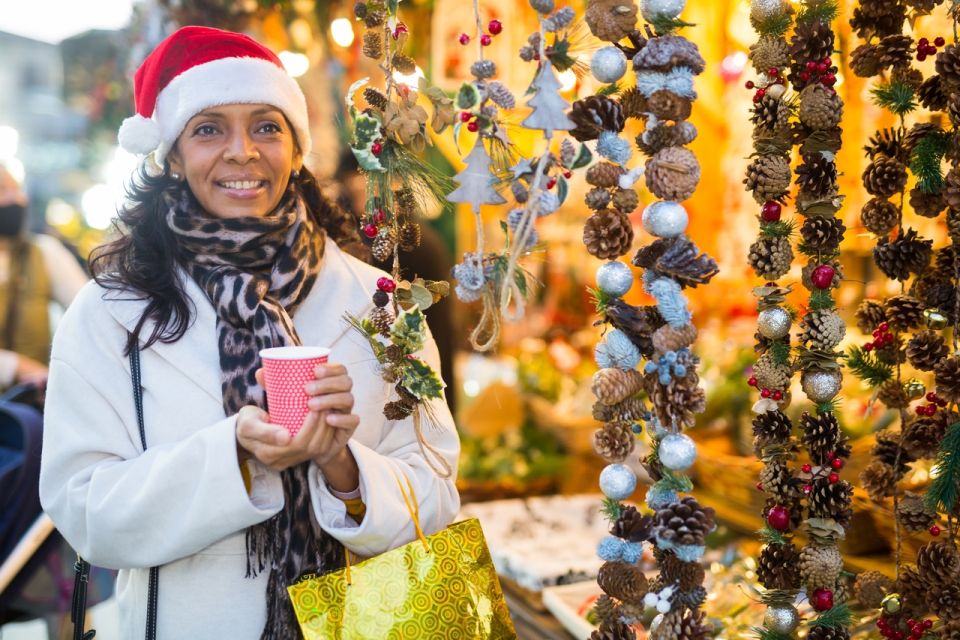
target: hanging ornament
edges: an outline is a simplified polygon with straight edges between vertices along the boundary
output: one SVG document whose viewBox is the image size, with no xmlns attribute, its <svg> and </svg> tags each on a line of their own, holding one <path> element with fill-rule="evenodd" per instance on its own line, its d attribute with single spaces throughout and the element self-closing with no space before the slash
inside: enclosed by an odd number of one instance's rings
<svg viewBox="0 0 960 640">
<path fill-rule="evenodd" d="M 823 588 L 819 588 L 814 591 L 810 601 L 813 608 L 817 611 L 826 611 L 833 608 L 834 604 L 834 594 L 832 590 Z"/>
<path fill-rule="evenodd" d="M 663 466 L 670 470 L 681 471 L 691 467 L 697 456 L 695 443 L 690 437 L 684 434 L 674 433 L 664 437 L 657 450 L 659 459 Z"/>
<path fill-rule="evenodd" d="M 838 394 L 841 388 L 842 376 L 839 371 L 825 371 L 813 370 L 804 372 L 801 376 L 801 388 L 810 400 L 817 403 L 830 401 Z"/>
<path fill-rule="evenodd" d="M 642 225 L 647 232 L 657 237 L 667 238 L 676 237 L 682 235 L 688 226 L 688 216 L 685 208 L 679 203 L 672 201 L 657 201 L 647 206 L 644 210 L 642 216 Z"/>
<path fill-rule="evenodd" d="M 931 308 L 927 308 L 923 312 L 924 321 L 927 327 L 934 330 L 941 330 L 947 327 L 948 323 L 948 318 L 939 309 Z"/>
<path fill-rule="evenodd" d="M 799 625 L 800 619 L 798 610 L 794 606 L 788 605 L 772 605 L 767 610 L 764 616 L 764 626 L 768 629 L 780 634 L 789 635 L 793 633 Z"/>
<path fill-rule="evenodd" d="M 633 471 L 626 465 L 619 463 L 609 465 L 604 468 L 600 475 L 599 485 L 602 492 L 606 497 L 614 500 L 621 501 L 627 499 L 634 493 L 637 483 L 637 477 Z"/>
<path fill-rule="evenodd" d="M 909 400 L 915 400 L 924 397 L 926 393 L 926 388 L 923 382 L 917 378 L 909 378 L 903 385 L 903 389 L 906 396 Z"/>
<path fill-rule="evenodd" d="M 890 593 L 884 597 L 881 603 L 881 608 L 883 612 L 889 615 L 894 615 L 899 614 L 902 608 L 902 600 L 900 595 L 896 593 Z"/>
<path fill-rule="evenodd" d="M 590 64 L 591 72 L 598 81 L 604 83 L 612 83 L 616 82 L 622 78 L 626 72 L 627 68 L 627 60 L 625 55 L 619 48 L 612 46 L 606 46 L 597 50 L 591 58 Z"/>
<path fill-rule="evenodd" d="M 633 273 L 629 266 L 619 261 L 611 261 L 605 263 L 598 268 L 596 275 L 596 281 L 599 288 L 602 292 L 614 297 L 621 297 L 627 293 L 632 287 L 634 280 Z"/>
<path fill-rule="evenodd" d="M 465 158 L 466 167 L 453 178 L 460 185 L 446 197 L 448 201 L 456 203 L 468 203 L 475 213 L 479 211 L 482 204 L 502 204 L 507 201 L 495 190 L 496 178 L 490 171 L 491 160 L 483 144 L 483 138 L 478 136 L 474 146 L 470 153 Z"/>
<path fill-rule="evenodd" d="M 671 20 L 676 19 L 685 8 L 686 0 L 641 0 L 641 4 L 640 9 L 642 17 L 648 22 L 652 23 L 663 20 Z"/>
<path fill-rule="evenodd" d="M 786 310 L 781 307 L 773 307 L 760 312 L 758 319 L 758 329 L 763 336 L 770 339 L 779 339 L 788 335 L 792 322 L 790 314 Z"/>
<path fill-rule="evenodd" d="M 755 23 L 761 23 L 790 11 L 789 5 L 783 0 L 752 0 L 750 8 L 750 19 Z"/>
</svg>

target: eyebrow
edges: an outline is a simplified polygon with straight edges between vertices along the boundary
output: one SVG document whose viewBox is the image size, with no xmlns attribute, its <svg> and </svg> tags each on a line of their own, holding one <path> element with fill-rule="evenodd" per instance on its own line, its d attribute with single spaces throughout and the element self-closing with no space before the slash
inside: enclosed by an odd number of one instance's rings
<svg viewBox="0 0 960 640">
<path fill-rule="evenodd" d="M 261 116 L 267 114 L 277 113 L 282 115 L 282 111 L 274 107 L 266 106 L 268 107 L 262 107 L 255 110 L 249 115 L 254 116 Z M 197 114 L 193 118 L 202 117 L 225 118 L 227 114 L 217 111 L 210 111 L 206 110 Z"/>
</svg>

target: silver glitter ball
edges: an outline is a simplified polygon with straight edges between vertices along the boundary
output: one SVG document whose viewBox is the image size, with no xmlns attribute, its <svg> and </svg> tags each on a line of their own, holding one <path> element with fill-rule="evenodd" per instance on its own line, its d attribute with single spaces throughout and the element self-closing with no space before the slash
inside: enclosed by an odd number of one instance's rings
<svg viewBox="0 0 960 640">
<path fill-rule="evenodd" d="M 788 335 L 791 325 L 791 318 L 789 313 L 784 309 L 780 307 L 773 307 L 760 312 L 758 319 L 758 331 L 765 337 L 771 339 L 778 339 Z"/>
<path fill-rule="evenodd" d="M 778 83 L 774 83 L 768 85 L 765 89 L 765 95 L 773 99 L 778 100 L 785 94 L 786 88 L 783 84 Z"/>
<path fill-rule="evenodd" d="M 779 634 L 790 635 L 798 627 L 800 620 L 799 614 L 796 608 L 790 605 L 773 605 L 768 607 L 764 616 L 763 623 L 764 627 Z"/>
<path fill-rule="evenodd" d="M 634 472 L 624 464 L 617 463 L 606 466 L 600 474 L 600 478 L 599 485 L 602 492 L 605 496 L 613 500 L 624 500 L 630 497 L 635 491 L 637 484 L 637 478 Z"/>
<path fill-rule="evenodd" d="M 687 469 L 692 465 L 696 458 L 697 452 L 694 441 L 689 437 L 683 434 L 672 433 L 664 437 L 658 448 L 658 457 L 664 467 L 671 470 L 680 471 Z"/>
<path fill-rule="evenodd" d="M 786 12 L 787 6 L 785 0 L 752 0 L 750 10 L 750 19 L 754 22 L 762 22 L 780 15 Z"/>
<path fill-rule="evenodd" d="M 553 11 L 555 5 L 553 0 L 529 0 L 530 6 L 540 13 L 543 14 L 547 14 Z"/>
<path fill-rule="evenodd" d="M 686 0 L 642 0 L 640 8 L 643 18 L 648 22 L 652 22 L 659 18 L 673 19 L 679 16 L 685 7 Z"/>
<path fill-rule="evenodd" d="M 616 297 L 621 297 L 627 293 L 632 287 L 634 280 L 634 276 L 632 271 L 629 266 L 619 261 L 612 261 L 603 264 L 598 269 L 596 275 L 596 281 L 600 290 L 609 295 Z"/>
<path fill-rule="evenodd" d="M 591 72 L 598 81 L 604 83 L 614 83 L 621 79 L 625 74 L 627 67 L 627 61 L 626 57 L 622 51 L 616 47 L 612 46 L 608 46 L 598 49 L 591 58 L 590 64 Z"/>
<path fill-rule="evenodd" d="M 681 204 L 671 201 L 657 201 L 647 206 L 644 210 L 642 216 L 642 224 L 645 230 L 652 235 L 663 238 L 677 237 L 684 233 L 688 223 L 688 216 L 686 210 Z"/>
<path fill-rule="evenodd" d="M 842 374 L 838 371 L 807 371 L 802 374 L 801 379 L 801 385 L 802 389 L 809 399 L 814 402 L 826 402 L 834 398 L 839 392 L 841 388 L 842 378 Z"/>
</svg>

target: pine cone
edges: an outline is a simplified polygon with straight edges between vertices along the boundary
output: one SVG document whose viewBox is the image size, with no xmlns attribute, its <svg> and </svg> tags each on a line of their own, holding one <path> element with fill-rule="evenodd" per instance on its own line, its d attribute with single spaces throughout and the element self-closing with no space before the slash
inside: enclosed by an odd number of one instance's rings
<svg viewBox="0 0 960 640">
<path fill-rule="evenodd" d="M 784 544 L 771 543 L 763 547 L 757 560 L 757 577 L 759 581 L 765 588 L 773 590 L 790 590 L 798 588 L 800 584 L 800 555 L 795 546 L 789 542 Z"/>
<path fill-rule="evenodd" d="M 939 75 L 932 75 L 924 81 L 919 90 L 918 95 L 921 104 L 927 109 L 931 111 L 946 111 L 949 100 L 949 93 L 945 91 L 942 79 Z"/>
<path fill-rule="evenodd" d="M 865 334 L 870 334 L 877 329 L 879 325 L 887 321 L 886 311 L 884 306 L 881 302 L 870 299 L 864 299 L 860 304 L 855 314 L 858 328 Z"/>
<path fill-rule="evenodd" d="M 386 108 L 388 101 L 387 97 L 380 91 L 372 87 L 367 87 L 363 92 L 363 96 L 367 103 L 371 106 L 382 111 Z"/>
<path fill-rule="evenodd" d="M 378 234 L 374 239 L 371 247 L 372 253 L 375 259 L 381 262 L 387 262 L 391 259 L 396 248 L 396 236 L 392 226 L 380 230 Z"/>
<path fill-rule="evenodd" d="M 807 545 L 801 550 L 799 563 L 802 580 L 810 591 L 820 588 L 834 589 L 843 565 L 839 550 L 836 546 L 821 546 Z"/>
<path fill-rule="evenodd" d="M 421 240 L 421 228 L 419 224 L 414 222 L 406 222 L 400 226 L 398 242 L 401 249 L 406 252 L 413 251 L 419 247 Z"/>
<path fill-rule="evenodd" d="M 609 462 L 622 462 L 633 452 L 635 445 L 635 437 L 632 430 L 632 425 L 627 422 L 610 422 L 594 432 L 593 446 L 596 453 Z"/>
<path fill-rule="evenodd" d="M 485 59 L 483 60 L 478 60 L 471 64 L 470 70 L 471 74 L 478 80 L 485 80 L 494 77 L 498 71 L 494 61 Z"/>
<path fill-rule="evenodd" d="M 621 611 L 616 601 L 605 594 L 601 594 L 595 602 L 593 610 L 600 622 L 601 626 L 606 625 L 617 624 L 621 615 Z"/>
<path fill-rule="evenodd" d="M 953 209 L 948 209 L 946 224 L 948 235 L 954 243 L 960 242 L 960 209 L 955 210 Z"/>
<path fill-rule="evenodd" d="M 856 76 L 863 78 L 868 78 L 880 74 L 883 69 L 880 48 L 875 44 L 864 43 L 852 51 L 850 58 L 850 66 Z"/>
<path fill-rule="evenodd" d="M 897 481 L 897 476 L 892 467 L 879 461 L 873 461 L 865 467 L 859 476 L 861 484 L 874 502 L 882 502 L 885 497 L 892 495 Z"/>
<path fill-rule="evenodd" d="M 921 578 L 930 585 L 940 582 L 954 582 L 960 574 L 960 556 L 957 549 L 948 542 L 942 541 L 932 541 L 923 545 L 919 550 L 917 556 L 917 570 Z"/>
<path fill-rule="evenodd" d="M 376 307 L 369 313 L 369 319 L 381 335 L 385 336 L 389 336 L 394 319 L 393 315 L 386 307 Z"/>
<path fill-rule="evenodd" d="M 568 117 L 577 125 L 574 129 L 570 130 L 570 134 L 579 141 L 595 140 L 605 130 L 619 132 L 623 130 L 625 119 L 622 108 L 619 102 L 604 96 L 590 96 L 574 102 Z"/>
<path fill-rule="evenodd" d="M 803 154 L 803 162 L 796 169 L 796 183 L 799 187 L 804 198 L 820 199 L 835 195 L 837 191 L 837 172 L 835 162 L 826 159 L 821 153 Z"/>
<path fill-rule="evenodd" d="M 883 198 L 873 198 L 865 203 L 861 211 L 861 222 L 867 230 L 879 236 L 885 235 L 891 231 L 897 226 L 899 219 L 899 210 L 893 203 Z"/>
<path fill-rule="evenodd" d="M 667 147 L 657 152 L 647 161 L 645 177 L 647 187 L 658 198 L 680 202 L 689 198 L 695 190 L 700 178 L 700 165 L 695 155 L 688 149 L 681 147 Z"/>
<path fill-rule="evenodd" d="M 705 536 L 715 528 L 714 515 L 714 509 L 710 507 L 704 507 L 692 496 L 685 496 L 678 501 L 657 511 L 655 522 L 656 537 L 660 540 L 668 541 L 674 545 L 703 545 Z"/>
<path fill-rule="evenodd" d="M 867 192 L 874 196 L 889 197 L 903 190 L 907 179 L 906 168 L 904 164 L 895 159 L 877 153 L 862 175 L 863 184 Z"/>
<path fill-rule="evenodd" d="M 606 209 L 612 199 L 609 190 L 597 187 L 595 187 L 589 191 L 585 197 L 585 202 L 588 208 L 595 210 L 602 210 Z"/>
<path fill-rule="evenodd" d="M 753 375 L 757 380 L 757 386 L 762 389 L 765 388 L 773 390 L 785 390 L 789 385 L 793 370 L 788 364 L 779 365 L 773 359 L 772 355 L 768 352 L 760 357 L 754 365 L 753 370 Z"/>
<path fill-rule="evenodd" d="M 901 3 L 892 3 L 887 0 L 869 0 L 860 3 L 854 10 L 850 25 L 860 38 L 866 40 L 887 35 L 901 33 L 903 23 L 906 17 L 906 7 Z"/>
<path fill-rule="evenodd" d="M 892 591 L 893 585 L 893 580 L 878 571 L 866 571 L 858 574 L 854 588 L 857 599 L 862 606 L 867 609 L 876 609 L 880 607 L 883 599 L 886 595 Z"/>
<path fill-rule="evenodd" d="M 919 574 L 916 567 L 908 566 L 902 567 L 893 591 L 901 596 L 901 615 L 922 615 L 927 613 L 926 596 L 928 589 L 926 582 Z"/>
<path fill-rule="evenodd" d="M 664 121 L 670 120 L 676 122 L 687 120 L 690 116 L 692 112 L 692 102 L 688 97 L 681 96 L 667 90 L 659 90 L 648 96 L 646 104 L 646 111 L 653 114 L 657 120 Z"/>
<path fill-rule="evenodd" d="M 620 93 L 619 97 L 623 112 L 625 118 L 645 119 L 647 110 L 646 105 L 646 98 L 635 86 L 627 89 Z"/>
<path fill-rule="evenodd" d="M 636 640 L 636 635 L 631 626 L 620 621 L 602 622 L 598 628 L 591 633 L 590 640 Z"/>
<path fill-rule="evenodd" d="M 812 349 L 828 351 L 839 345 L 845 335 L 846 327 L 844 320 L 833 310 L 822 310 L 820 311 L 812 311 L 802 318 L 800 325 L 801 329 L 800 342 Z"/>
<path fill-rule="evenodd" d="M 911 228 L 892 242 L 882 237 L 873 251 L 873 256 L 878 268 L 891 279 L 902 280 L 908 280 L 911 273 L 920 274 L 926 268 L 932 255 L 932 240 L 921 239 L 915 230 Z"/>
<path fill-rule="evenodd" d="M 917 417 L 912 420 L 905 431 L 900 445 L 915 459 L 928 458 L 935 458 L 948 425 L 944 420 L 943 416 L 952 423 L 953 418 L 948 411 L 938 411 L 934 417 Z"/>
<path fill-rule="evenodd" d="M 390 401 L 384 407 L 384 415 L 387 419 L 396 421 L 405 419 L 413 413 L 414 406 L 402 401 Z"/>
<path fill-rule="evenodd" d="M 848 630 L 841 626 L 835 626 L 814 625 L 810 630 L 807 636 L 807 640 L 850 640 L 850 634 Z M 835 602 L 838 600 L 835 592 L 834 597 Z"/>
<path fill-rule="evenodd" d="M 779 410 L 763 412 L 755 417 L 752 424 L 754 436 L 776 442 L 787 442 L 791 437 L 793 426 L 788 416 Z"/>
<path fill-rule="evenodd" d="M 804 63 L 808 61 L 819 61 L 832 55 L 834 44 L 834 33 L 829 23 L 816 19 L 798 23 L 791 38 L 790 53 L 793 60 Z"/>
<path fill-rule="evenodd" d="M 601 589 L 610 596 L 622 601 L 633 602 L 643 598 L 648 589 L 647 581 L 642 569 L 634 563 L 618 562 L 605 562 L 599 569 L 597 581 Z"/>
<path fill-rule="evenodd" d="M 811 457 L 816 463 L 823 464 L 827 461 L 827 455 L 831 453 L 842 459 L 851 455 L 847 437 L 843 434 L 836 416 L 831 412 L 825 412 L 815 415 L 805 412 L 801 417 L 800 427 L 802 434 L 801 438 Z"/>
<path fill-rule="evenodd" d="M 907 407 L 911 401 L 906 395 L 901 385 L 894 380 L 881 384 L 879 389 L 878 398 L 887 408 L 894 409 L 898 409 Z"/>
<path fill-rule="evenodd" d="M 634 189 L 618 189 L 613 196 L 612 202 L 615 209 L 621 213 L 628 215 L 634 211 L 639 204 L 639 197 L 637 193 Z"/>
<path fill-rule="evenodd" d="M 898 431 L 888 429 L 875 433 L 875 443 L 871 449 L 871 455 L 877 460 L 889 466 L 901 477 L 909 467 L 909 463 L 915 460 L 902 446 L 902 433 Z"/>
<path fill-rule="evenodd" d="M 676 351 L 691 346 L 697 338 L 697 330 L 695 326 L 691 324 L 686 325 L 680 328 L 675 328 L 669 324 L 665 324 L 654 332 L 652 338 L 654 349 L 656 354 L 663 355 L 670 351 Z"/>
<path fill-rule="evenodd" d="M 801 234 L 804 244 L 811 249 L 819 252 L 832 253 L 838 248 L 846 229 L 843 222 L 840 218 L 808 217 L 804 222 L 801 228 Z"/>
<path fill-rule="evenodd" d="M 960 640 L 960 618 L 956 617 L 953 618 L 942 620 L 942 625 L 939 632 L 938 640 Z"/>
<path fill-rule="evenodd" d="M 617 165 L 607 162 L 599 162 L 588 169 L 586 175 L 586 180 L 588 184 L 598 187 L 605 188 L 612 188 L 618 186 L 619 179 L 624 173 L 624 169 Z"/>
<path fill-rule="evenodd" d="M 759 475 L 759 479 L 764 491 L 769 495 L 781 501 L 786 501 L 791 497 L 796 495 L 797 488 L 792 474 L 787 466 L 778 460 L 773 460 L 764 466 Z"/>
<path fill-rule="evenodd" d="M 949 170 L 945 176 L 942 194 L 944 199 L 949 207 L 956 210 L 960 210 L 960 169 L 954 167 Z"/>
<path fill-rule="evenodd" d="M 746 190 L 751 191 L 756 202 L 762 204 L 771 200 L 775 201 L 782 200 L 788 193 L 791 181 L 791 173 L 788 156 L 776 154 L 758 155 L 748 166 L 746 176 L 743 182 L 746 186 Z"/>
<path fill-rule="evenodd" d="M 766 95 L 754 105 L 751 120 L 755 129 L 754 138 L 784 137 L 788 135 L 792 126 L 790 120 L 792 110 L 788 102 L 770 95 Z"/>
<path fill-rule="evenodd" d="M 934 369 L 936 388 L 936 393 L 949 402 L 956 402 L 960 401 L 960 357 L 956 355 L 944 358 L 938 363 Z"/>
<path fill-rule="evenodd" d="M 790 64 L 790 46 L 783 38 L 765 35 L 750 46 L 749 58 L 758 74 L 768 72 L 770 68 L 784 69 Z"/>
<path fill-rule="evenodd" d="M 617 42 L 629 35 L 636 27 L 638 8 L 635 3 L 624 0 L 589 0 L 584 17 L 591 32 L 599 39 L 611 42 Z"/>
<path fill-rule="evenodd" d="M 926 507 L 923 496 L 912 492 L 908 492 L 900 498 L 897 508 L 896 516 L 903 527 L 910 532 L 918 532 L 928 530 L 937 520 L 937 515 L 936 511 Z"/>
<path fill-rule="evenodd" d="M 683 562 L 672 553 L 665 553 L 660 563 L 661 575 L 666 582 L 670 584 L 677 583 L 681 592 L 687 592 L 695 590 L 703 584 L 705 577 L 705 570 L 700 562 Z"/>
<path fill-rule="evenodd" d="M 662 149 L 673 146 L 683 146 L 691 143 L 697 136 L 697 129 L 692 123 L 684 121 L 679 123 L 667 123 L 661 122 L 637 135 L 635 139 L 637 146 L 646 156 L 652 156 Z"/>
<path fill-rule="evenodd" d="M 397 54 L 392 59 L 394 68 L 402 74 L 411 75 L 415 73 L 417 68 L 416 62 L 412 57 L 402 54 Z M 476 62 L 471 68 L 471 72 L 478 71 L 489 71 L 488 65 L 481 64 L 480 67 L 476 67 Z M 493 70 L 495 74 L 495 65 Z M 492 62 L 490 61 L 482 61 L 485 62 Z"/>
<path fill-rule="evenodd" d="M 690 373 L 692 367 L 688 367 L 687 377 L 681 378 L 673 378 L 668 385 L 659 384 L 658 373 L 652 373 L 645 376 L 645 388 L 652 404 L 655 414 L 663 425 L 674 425 L 678 428 L 691 427 L 695 425 L 695 414 L 702 413 L 705 409 L 705 392 L 699 385 L 699 376 L 695 373 Z"/>
<path fill-rule="evenodd" d="M 955 44 L 952 43 L 945 46 L 937 55 L 935 61 L 935 69 L 937 73 L 941 78 L 945 88 L 952 92 L 960 89 L 960 48 Z"/>
<path fill-rule="evenodd" d="M 940 360 L 948 355 L 949 349 L 940 335 L 933 331 L 925 330 L 914 335 L 907 343 L 907 359 L 913 367 L 921 371 L 932 371 Z"/>
<path fill-rule="evenodd" d="M 933 613 L 942 618 L 955 618 L 960 617 L 960 584 L 955 581 L 951 583 L 935 583 L 931 585 L 927 593 L 926 601 L 928 606 Z"/>
<path fill-rule="evenodd" d="M 705 63 L 696 44 L 682 36 L 672 35 L 661 35 L 647 41 L 646 45 L 632 58 L 634 70 L 651 70 L 666 73 L 677 67 L 684 67 L 690 70 L 694 75 L 698 75 L 704 71 Z"/>
<path fill-rule="evenodd" d="M 900 129 L 889 128 L 885 128 L 876 131 L 874 135 L 869 139 L 868 145 L 864 147 L 867 155 L 871 160 L 880 154 L 890 158 L 903 159 L 904 154 L 903 143 L 903 136 Z"/>
<path fill-rule="evenodd" d="M 843 527 L 848 527 L 852 516 L 851 504 L 852 488 L 850 484 L 843 480 L 836 483 L 831 483 L 825 478 L 821 478 L 812 481 L 813 488 L 809 496 L 809 515 L 813 517 L 834 519 Z"/>
<path fill-rule="evenodd" d="M 620 517 L 611 525 L 610 534 L 630 542 L 645 542 L 650 540 L 654 523 L 653 516 L 641 514 L 635 507 L 628 505 L 621 509 Z"/>
<path fill-rule="evenodd" d="M 623 214 L 613 210 L 605 209 L 594 214 L 587 219 L 583 232 L 583 241 L 589 253 L 602 260 L 613 259 L 626 254 L 630 249 L 634 236 L 633 228 L 628 218 Z"/>
<path fill-rule="evenodd" d="M 364 56 L 374 60 L 379 60 L 383 57 L 384 51 L 384 46 L 383 33 L 375 28 L 364 32 L 363 39 L 362 52 Z"/>
<path fill-rule="evenodd" d="M 607 405 L 615 405 L 637 394 L 643 387 L 643 374 L 636 370 L 626 370 L 614 368 L 605 368 L 597 371 L 592 377 L 592 391 L 599 401 Z"/>
<path fill-rule="evenodd" d="M 511 182 L 511 191 L 516 201 L 521 204 L 527 202 L 529 198 L 529 191 L 525 183 L 519 180 Z"/>
<path fill-rule="evenodd" d="M 629 398 L 623 402 L 612 405 L 607 405 L 600 402 L 594 402 L 592 409 L 592 415 L 594 419 L 600 422 L 621 421 L 639 421 L 646 411 L 646 407 L 642 399 L 638 398 Z"/>
<path fill-rule="evenodd" d="M 885 314 L 890 327 L 899 331 L 906 331 L 918 327 L 923 321 L 924 306 L 922 301 L 908 295 L 896 295 L 887 299 L 885 303 Z"/>
<path fill-rule="evenodd" d="M 812 129 L 831 129 L 839 125 L 843 111 L 843 103 L 838 94 L 824 85 L 818 83 L 809 85 L 800 93 L 799 118 L 802 124 Z"/>
<path fill-rule="evenodd" d="M 894 34 L 883 37 L 877 45 L 880 68 L 897 67 L 904 67 L 909 66 L 914 50 L 912 37 L 902 34 Z"/>
<path fill-rule="evenodd" d="M 787 274 L 790 270 L 793 259 L 793 251 L 788 237 L 778 236 L 760 236 L 750 247 L 748 262 L 758 277 L 768 280 L 775 280 Z"/>
<path fill-rule="evenodd" d="M 637 251 L 632 261 L 634 265 L 654 272 L 658 275 L 668 277 L 684 287 L 694 288 L 699 285 L 707 283 L 719 271 L 716 262 L 706 254 L 702 254 L 696 246 L 687 236 L 682 235 L 674 238 L 661 238 Z"/>
<path fill-rule="evenodd" d="M 942 129 L 936 124 L 929 121 L 924 123 L 915 123 L 907 133 L 903 140 L 904 150 L 908 157 L 919 142 L 928 135 L 935 133 L 942 133 Z"/>
<path fill-rule="evenodd" d="M 920 216 L 930 218 L 936 218 L 946 207 L 946 203 L 943 197 L 942 193 L 927 193 L 918 187 L 914 187 L 910 192 L 909 197 L 909 202 L 915 213 Z"/>
</svg>

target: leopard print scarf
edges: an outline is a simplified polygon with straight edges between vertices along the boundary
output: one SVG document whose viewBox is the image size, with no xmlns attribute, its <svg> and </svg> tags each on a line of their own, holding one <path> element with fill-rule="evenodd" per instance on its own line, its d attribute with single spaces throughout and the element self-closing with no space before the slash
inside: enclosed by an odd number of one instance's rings
<svg viewBox="0 0 960 640">
<path fill-rule="evenodd" d="M 306 213 L 304 204 L 292 185 L 275 212 L 261 218 L 220 219 L 204 212 L 186 187 L 167 196 L 167 222 L 185 256 L 185 269 L 205 293 L 216 310 L 223 404 L 227 416 L 252 403 L 265 408 L 265 397 L 253 374 L 260 365 L 258 351 L 263 348 L 301 344 L 291 318 L 316 281 L 323 257 L 325 234 Z M 343 546 L 319 527 L 312 511 L 307 479 L 309 464 L 305 463 L 281 472 L 285 498 L 284 506 L 276 516 L 247 530 L 247 577 L 253 577 L 269 566 L 270 571 L 266 593 L 267 620 L 260 640 L 285 640 L 302 637 L 286 588 L 306 572 L 326 572 L 344 566 Z"/>
</svg>

